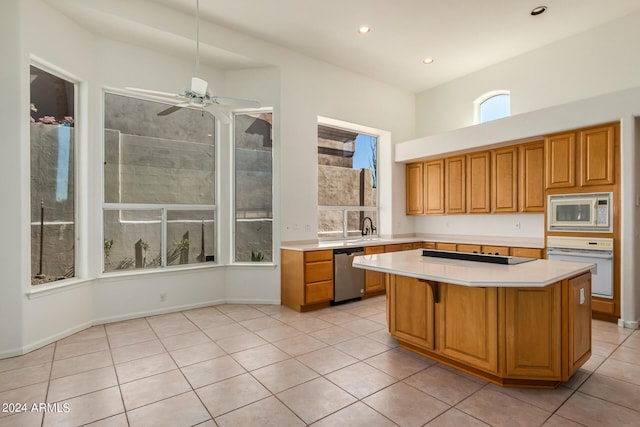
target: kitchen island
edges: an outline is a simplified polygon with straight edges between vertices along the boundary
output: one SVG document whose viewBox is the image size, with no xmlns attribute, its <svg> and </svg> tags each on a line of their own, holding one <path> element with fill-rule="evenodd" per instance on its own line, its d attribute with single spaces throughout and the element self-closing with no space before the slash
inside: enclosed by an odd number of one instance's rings
<svg viewBox="0 0 640 427">
<path fill-rule="evenodd" d="M 502 386 L 552 388 L 567 380 L 589 359 L 591 352 L 591 264 L 536 260 L 515 265 L 502 265 L 427 257 L 423 257 L 421 249 L 401 252 L 355 257 L 353 267 L 386 273 L 387 311 L 387 322 L 390 334 L 405 348 Z"/>
</svg>

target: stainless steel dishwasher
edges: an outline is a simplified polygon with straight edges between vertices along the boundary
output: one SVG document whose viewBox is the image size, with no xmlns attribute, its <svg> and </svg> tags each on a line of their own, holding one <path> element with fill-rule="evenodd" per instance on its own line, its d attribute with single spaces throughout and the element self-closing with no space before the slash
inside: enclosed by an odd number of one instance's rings
<svg viewBox="0 0 640 427">
<path fill-rule="evenodd" d="M 357 298 L 361 298 L 364 292 L 365 270 L 352 267 L 353 257 L 365 254 L 362 247 L 353 248 L 335 249 L 334 254 L 334 302 L 341 302 Z"/>
</svg>

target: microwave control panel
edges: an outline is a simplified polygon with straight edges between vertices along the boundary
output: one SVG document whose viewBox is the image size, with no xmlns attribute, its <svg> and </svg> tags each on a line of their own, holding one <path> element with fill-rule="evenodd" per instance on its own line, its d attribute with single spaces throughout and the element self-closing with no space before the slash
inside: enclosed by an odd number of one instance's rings
<svg viewBox="0 0 640 427">
<path fill-rule="evenodd" d="M 604 199 L 597 200 L 597 209 L 596 222 L 598 226 L 609 226 L 608 221 L 609 211 L 608 200 Z"/>
</svg>

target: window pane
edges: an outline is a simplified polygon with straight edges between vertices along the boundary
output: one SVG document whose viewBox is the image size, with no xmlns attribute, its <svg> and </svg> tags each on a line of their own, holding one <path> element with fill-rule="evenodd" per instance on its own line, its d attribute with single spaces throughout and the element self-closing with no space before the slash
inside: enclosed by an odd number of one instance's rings
<svg viewBox="0 0 640 427">
<path fill-rule="evenodd" d="M 318 206 L 334 207 L 377 207 L 377 137 L 344 129 L 335 128 L 323 125 L 318 125 Z M 377 228 L 377 215 L 372 211 L 348 211 L 347 216 L 347 231 L 344 230 L 344 210 L 328 211 L 324 209 L 318 211 L 318 238 L 335 238 L 360 236 L 362 220 L 365 216 L 371 217 Z"/>
<path fill-rule="evenodd" d="M 375 211 L 368 211 L 354 212 L 352 211 L 347 213 L 347 232 L 349 237 L 358 237 L 362 236 L 363 228 L 366 228 L 365 232 L 366 232 L 368 236 L 377 235 L 377 214 Z M 371 225 L 376 228 L 375 232 L 374 232 Z M 366 222 L 364 218 L 368 218 Z M 371 222 L 368 222 L 370 218 Z"/>
<path fill-rule="evenodd" d="M 510 116 L 510 96 L 507 94 L 501 94 L 489 98 L 480 104 L 480 123 L 486 122 Z"/>
<path fill-rule="evenodd" d="M 31 207 L 31 267 L 32 285 L 39 284 L 75 276 L 75 218 L 74 205 L 75 201 L 74 176 L 75 129 L 74 124 L 74 84 L 35 67 L 31 65 L 30 106 L 31 123 L 30 128 Z"/>
<path fill-rule="evenodd" d="M 272 231 L 273 227 L 272 156 L 272 113 L 268 112 L 236 114 L 234 119 L 235 157 L 235 262 L 273 262 L 272 254 L 273 240 Z"/>
<path fill-rule="evenodd" d="M 104 167 L 105 181 L 105 203 L 187 204 L 214 204 L 215 172 L 215 119 L 211 114 L 190 109 L 182 108 L 168 115 L 158 117 L 157 113 L 169 108 L 166 104 L 106 93 L 105 98 L 105 163 Z"/>
<path fill-rule="evenodd" d="M 211 210 L 195 210 L 191 211 L 183 210 L 169 210 L 167 213 L 167 265 L 171 265 L 190 264 L 215 261 L 214 257 L 215 251 L 215 213 Z"/>
<path fill-rule="evenodd" d="M 104 237 L 103 248 L 105 272 L 120 270 L 147 268 L 156 268 L 161 266 L 161 210 L 110 210 L 104 211 Z"/>
</svg>

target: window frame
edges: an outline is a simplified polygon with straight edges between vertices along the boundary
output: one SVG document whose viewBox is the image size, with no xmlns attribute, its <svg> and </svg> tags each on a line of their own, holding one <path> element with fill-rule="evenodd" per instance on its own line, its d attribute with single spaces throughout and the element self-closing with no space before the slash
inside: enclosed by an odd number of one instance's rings
<svg viewBox="0 0 640 427">
<path fill-rule="evenodd" d="M 30 55 L 29 62 L 29 68 L 34 67 L 65 81 L 73 84 L 73 100 L 74 104 L 73 113 L 73 140 L 72 144 L 73 152 L 73 220 L 74 231 L 73 266 L 74 276 L 36 285 L 29 283 L 29 293 L 39 292 L 47 289 L 70 285 L 85 281 L 88 276 L 87 266 L 86 246 L 85 239 L 80 239 L 81 233 L 86 222 L 81 213 L 80 199 L 86 190 L 83 183 L 87 179 L 81 179 L 80 159 L 84 154 L 81 148 L 81 141 L 85 140 L 85 129 L 84 98 L 80 92 L 84 90 L 82 80 L 73 74 L 38 57 Z M 31 264 L 31 256 L 32 250 L 30 237 L 29 242 L 29 272 L 30 277 L 32 277 Z M 29 150 L 31 150 L 31 130 L 29 130 Z M 29 166 L 29 180 L 31 181 L 32 170 Z M 32 222 L 29 218 L 30 232 L 31 233 Z M 31 185 L 29 191 L 29 200 L 31 200 Z M 29 97 L 31 103 L 31 88 L 29 89 Z M 29 153 L 29 164 L 31 164 L 31 153 Z M 29 211 L 32 207 L 30 202 Z"/>
<path fill-rule="evenodd" d="M 318 116 L 316 127 L 323 126 L 356 133 L 369 136 L 376 138 L 376 160 L 377 164 L 376 179 L 376 206 L 354 206 L 317 205 L 317 212 L 324 211 L 343 211 L 343 224 L 342 237 L 321 237 L 319 229 L 316 232 L 316 238 L 321 242 L 338 241 L 357 240 L 362 237 L 356 238 L 348 235 L 348 227 L 347 220 L 349 212 L 374 212 L 378 222 L 377 228 L 376 239 L 380 234 L 380 225 L 381 221 L 380 216 L 380 181 L 378 176 L 380 167 L 379 155 L 380 149 L 380 141 L 382 137 L 382 131 L 380 130 L 353 123 Z M 318 174 L 318 162 L 316 159 L 316 178 Z M 318 143 L 316 137 L 316 157 Z M 318 217 L 316 217 L 316 228 L 318 225 Z M 318 194 L 316 192 L 316 204 Z"/>
<path fill-rule="evenodd" d="M 105 203 L 105 173 L 104 169 L 105 159 L 105 104 L 107 94 L 118 95 L 145 101 L 155 102 L 169 106 L 174 105 L 153 97 L 136 94 L 117 88 L 106 87 L 102 89 L 101 110 L 101 159 L 102 169 L 100 179 L 101 209 L 100 230 L 100 243 L 105 241 L 105 226 L 104 211 L 133 210 L 161 210 L 161 266 L 154 268 L 138 268 L 123 270 L 104 271 L 104 265 L 105 257 L 104 248 L 101 244 L 98 273 L 98 277 L 107 277 L 158 273 L 179 270 L 187 270 L 219 267 L 225 265 L 220 260 L 220 212 L 218 208 L 220 193 L 220 147 L 221 133 L 220 129 L 223 122 L 206 108 L 203 112 L 210 115 L 215 122 L 214 149 L 214 185 L 212 189 L 214 193 L 213 204 L 194 205 L 190 204 L 157 204 L 135 203 Z M 193 263 L 177 265 L 167 265 L 167 211 L 180 211 L 183 210 L 193 210 L 214 211 L 214 261 L 210 262 Z"/>
<path fill-rule="evenodd" d="M 487 121 L 481 121 L 481 113 L 482 105 L 488 100 L 497 96 L 501 96 L 505 95 L 509 97 L 509 110 L 507 115 L 500 118 L 511 117 L 511 94 L 509 90 L 500 89 L 498 90 L 493 90 L 485 93 L 479 97 L 474 100 L 474 123 L 477 124 L 487 123 L 496 119 L 491 120 Z"/>
<path fill-rule="evenodd" d="M 275 250 L 275 234 L 276 230 L 275 223 L 275 190 L 276 192 L 275 183 L 275 141 L 274 137 L 275 131 L 275 115 L 273 107 L 262 107 L 253 109 L 241 109 L 235 110 L 231 113 L 230 130 L 230 137 L 231 147 L 229 155 L 231 165 L 229 174 L 230 178 L 230 190 L 231 208 L 229 213 L 230 229 L 231 231 L 229 239 L 230 243 L 229 257 L 229 265 L 236 266 L 249 266 L 254 267 L 275 266 L 277 257 Z M 241 261 L 236 261 L 236 192 L 236 144 L 235 121 L 238 115 L 253 114 L 270 113 L 272 118 L 271 123 L 271 139 L 272 143 L 271 158 L 272 173 L 271 182 L 272 206 L 272 218 L 270 219 L 272 232 L 271 247 L 272 257 L 271 261 L 263 262 Z"/>
</svg>

